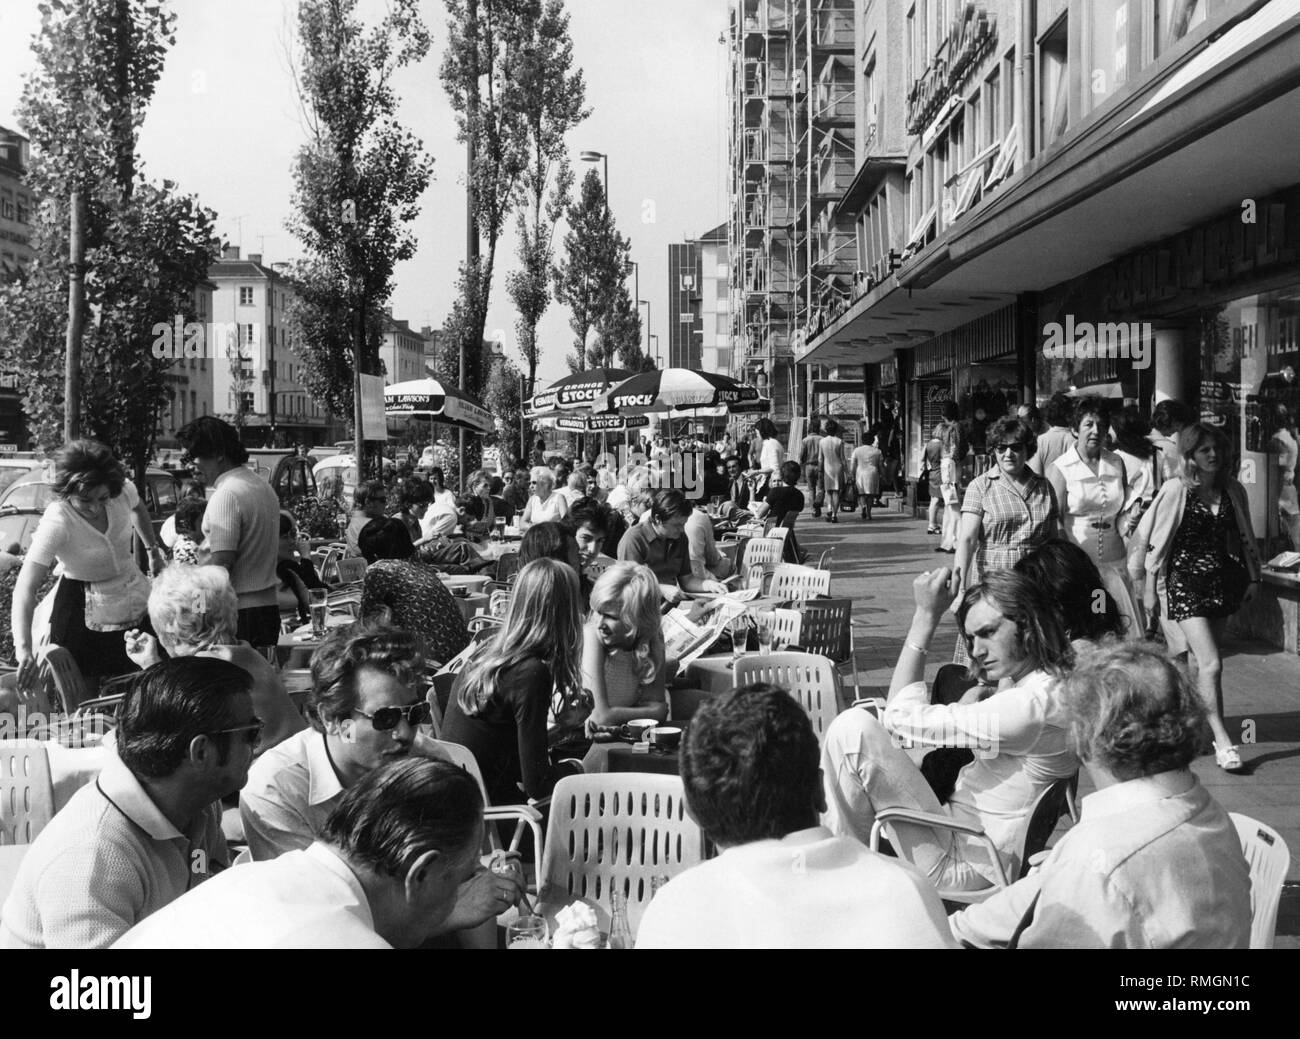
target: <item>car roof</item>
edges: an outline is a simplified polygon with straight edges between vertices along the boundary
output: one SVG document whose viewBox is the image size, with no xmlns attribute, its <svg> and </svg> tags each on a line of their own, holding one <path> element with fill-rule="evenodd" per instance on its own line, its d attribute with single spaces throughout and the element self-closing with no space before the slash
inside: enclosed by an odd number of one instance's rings
<svg viewBox="0 0 1300 1039">
<path fill-rule="evenodd" d="M 36 482 L 47 482 L 45 475 L 44 463 L 40 463 L 37 467 L 10 483 L 8 487 L 20 486 Z M 158 468 L 151 466 L 146 468 L 146 478 L 163 477 L 179 480 L 181 476 L 177 471 Z"/>
</svg>

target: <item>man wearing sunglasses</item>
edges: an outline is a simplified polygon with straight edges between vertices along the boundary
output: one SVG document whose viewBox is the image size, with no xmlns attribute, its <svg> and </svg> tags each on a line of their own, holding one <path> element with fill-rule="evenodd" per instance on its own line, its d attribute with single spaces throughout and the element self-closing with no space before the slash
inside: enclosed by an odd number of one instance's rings
<svg viewBox="0 0 1300 1039">
<path fill-rule="evenodd" d="M 40 833 L 25 856 L 11 892 L 0 913 L 0 948 L 106 948 L 137 923 L 228 865 L 229 857 L 221 829 L 220 799 L 243 787 L 263 725 L 253 712 L 250 674 L 225 660 L 181 656 L 154 665 L 130 686 L 121 705 L 115 743 L 97 780 L 79 789 Z"/>
<path fill-rule="evenodd" d="M 437 743 L 417 730 L 431 719 L 429 705 L 416 691 L 424 663 L 415 637 L 405 630 L 381 624 L 360 624 L 332 630 L 312 658 L 313 687 L 310 706 L 312 728 L 295 735 L 263 754 L 251 771 L 240 798 L 240 812 L 252 857 L 258 861 L 310 846 L 324 828 L 326 820 L 348 790 L 374 769 L 415 756 L 443 758 Z M 471 929 L 490 921 L 519 899 L 520 889 L 515 877 L 482 871 L 464 885 L 444 931 Z"/>
</svg>

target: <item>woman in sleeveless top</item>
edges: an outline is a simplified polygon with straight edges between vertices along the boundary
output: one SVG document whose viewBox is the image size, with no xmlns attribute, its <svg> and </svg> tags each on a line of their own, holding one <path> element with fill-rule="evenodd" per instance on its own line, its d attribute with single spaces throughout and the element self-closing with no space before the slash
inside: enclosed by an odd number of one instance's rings
<svg viewBox="0 0 1300 1039">
<path fill-rule="evenodd" d="M 582 675 L 584 689 L 590 693 L 594 705 L 587 728 L 620 725 L 635 719 L 648 718 L 662 723 L 669 716 L 666 695 L 666 657 L 661 625 L 660 590 L 656 576 L 648 567 L 630 562 L 619 562 L 606 569 L 596 582 L 591 593 L 591 615 L 584 628 Z"/>
<path fill-rule="evenodd" d="M 1101 397 L 1087 396 L 1077 402 L 1073 421 L 1078 443 L 1055 460 L 1048 473 L 1061 514 L 1065 537 L 1088 553 L 1100 572 L 1105 590 L 1114 598 L 1127 625 L 1127 637 L 1135 639 L 1142 637 L 1144 626 L 1141 610 L 1128 578 L 1126 546 L 1120 528 L 1127 497 L 1127 480 L 1124 465 L 1119 456 L 1103 447 L 1109 427 L 1109 405 Z"/>
</svg>

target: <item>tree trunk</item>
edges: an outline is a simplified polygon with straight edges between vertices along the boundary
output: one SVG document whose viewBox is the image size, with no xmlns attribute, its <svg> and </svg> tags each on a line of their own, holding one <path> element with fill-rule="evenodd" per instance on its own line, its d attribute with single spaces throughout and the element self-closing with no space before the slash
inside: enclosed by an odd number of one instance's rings
<svg viewBox="0 0 1300 1039">
<path fill-rule="evenodd" d="M 74 185 L 70 199 L 69 289 L 68 319 L 65 344 L 64 441 L 76 440 L 80 432 L 81 353 L 84 301 L 84 200 L 81 186 Z"/>
<path fill-rule="evenodd" d="M 365 451 L 363 430 L 362 375 L 365 369 L 364 354 L 365 324 L 365 299 L 362 295 L 358 309 L 358 327 L 353 349 L 354 387 L 354 456 L 357 468 L 357 479 L 358 485 L 367 478 L 365 466 Z"/>
</svg>

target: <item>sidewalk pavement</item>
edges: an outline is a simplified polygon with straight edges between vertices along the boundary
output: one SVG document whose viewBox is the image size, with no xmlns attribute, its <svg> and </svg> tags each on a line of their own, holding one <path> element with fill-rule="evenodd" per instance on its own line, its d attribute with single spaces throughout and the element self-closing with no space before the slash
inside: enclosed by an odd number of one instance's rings
<svg viewBox="0 0 1300 1039">
<path fill-rule="evenodd" d="M 1231 776 L 1218 768 L 1211 753 L 1193 764 L 1193 771 L 1227 811 L 1245 814 L 1278 830 L 1292 852 L 1288 881 L 1300 881 L 1300 658 L 1258 643 L 1236 642 L 1225 646 L 1223 678 L 1227 728 L 1238 738 L 1246 772 Z M 832 595 L 852 598 L 856 656 L 864 695 L 885 695 L 913 612 L 912 581 L 920 572 L 951 564 L 952 556 L 934 552 L 940 538 L 926 534 L 926 521 L 878 507 L 871 521 L 863 521 L 859 514 L 841 513 L 836 526 L 813 518 L 809 509 L 800 517 L 796 530 L 801 545 L 816 559 L 817 553 L 834 546 Z M 928 679 L 948 660 L 957 638 L 956 620 L 948 616 L 932 642 Z M 1300 934 L 1300 886 L 1284 891 L 1278 934 Z M 1086 772 L 1081 778 L 1081 795 L 1089 792 Z"/>
</svg>

